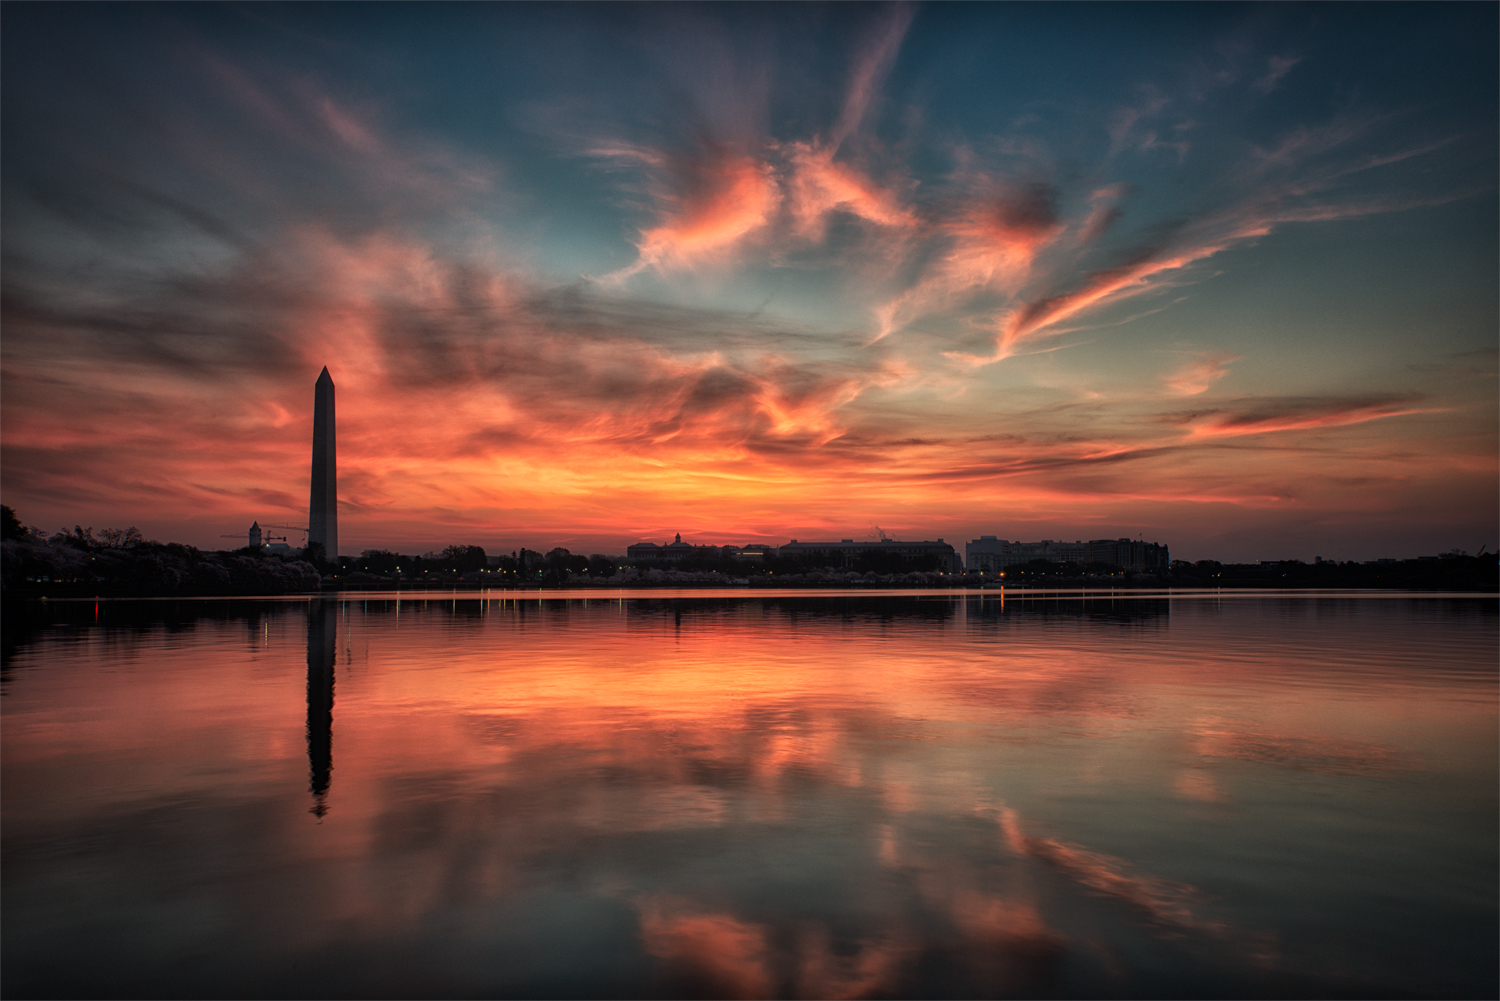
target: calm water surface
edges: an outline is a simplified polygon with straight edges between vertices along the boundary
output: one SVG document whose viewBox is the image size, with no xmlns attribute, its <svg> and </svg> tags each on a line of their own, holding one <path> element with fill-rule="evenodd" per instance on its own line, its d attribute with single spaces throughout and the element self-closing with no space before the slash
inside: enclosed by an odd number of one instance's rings
<svg viewBox="0 0 1500 1001">
<path fill-rule="evenodd" d="M 1495 996 L 1497 987 L 1497 601 L 1492 597 L 1254 595 L 1090 598 L 983 594 L 786 595 L 736 593 L 350 596 L 338 600 L 61 603 L 9 614 L 3 694 L 3 990 L 7 997 L 550 997 L 1034 997 Z"/>
</svg>

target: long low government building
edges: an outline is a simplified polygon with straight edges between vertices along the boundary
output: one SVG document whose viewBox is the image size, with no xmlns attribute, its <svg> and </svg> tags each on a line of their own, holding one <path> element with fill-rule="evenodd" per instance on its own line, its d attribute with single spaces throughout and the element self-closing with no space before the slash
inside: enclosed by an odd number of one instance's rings
<svg viewBox="0 0 1500 1001">
<path fill-rule="evenodd" d="M 793 539 L 786 545 L 779 547 L 777 554 L 783 558 L 798 558 L 810 564 L 846 568 L 854 568 L 864 554 L 882 553 L 910 561 L 919 558 L 935 558 L 939 571 L 954 573 L 963 573 L 963 561 L 953 546 L 943 540 L 908 542 L 889 540 L 859 540 L 846 539 L 835 542 L 803 542 Z"/>
<path fill-rule="evenodd" d="M 686 544 L 678 533 L 673 542 L 660 545 L 650 542 L 640 542 L 627 547 L 627 559 L 631 561 L 680 562 L 693 558 L 731 558 L 746 562 L 754 562 L 776 557 L 797 559 L 813 565 L 841 568 L 854 568 L 866 554 L 879 554 L 905 561 L 933 558 L 939 570 L 952 573 L 963 573 L 963 559 L 954 547 L 943 540 L 910 542 L 890 540 L 852 540 L 801 542 L 795 539 L 780 547 L 757 544 L 713 546 Z"/>
<path fill-rule="evenodd" d="M 987 573 L 1002 573 L 1005 568 L 1038 560 L 1084 564 L 1107 564 L 1132 572 L 1148 572 L 1169 569 L 1170 560 L 1168 545 L 1125 538 L 1067 542 L 1048 540 L 1037 542 L 1009 541 L 992 536 L 983 536 L 966 544 L 965 561 L 970 572 Z"/>
</svg>

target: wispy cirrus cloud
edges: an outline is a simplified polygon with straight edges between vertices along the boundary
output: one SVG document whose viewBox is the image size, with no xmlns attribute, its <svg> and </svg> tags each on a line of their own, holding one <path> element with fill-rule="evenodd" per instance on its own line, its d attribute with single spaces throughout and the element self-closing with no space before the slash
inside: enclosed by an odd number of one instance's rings
<svg viewBox="0 0 1500 1001">
<path fill-rule="evenodd" d="M 1140 245 L 1126 252 L 1122 263 L 1083 274 L 1053 271 L 1047 280 L 1072 284 L 1070 291 L 1021 298 L 996 321 L 995 349 L 989 356 L 950 351 L 949 357 L 969 365 L 991 364 L 1012 356 L 1023 343 L 1062 332 L 1058 325 L 1080 316 L 1133 298 L 1156 294 L 1185 281 L 1193 267 L 1232 248 L 1254 242 L 1289 224 L 1338 221 L 1438 204 L 1460 195 L 1440 197 L 1436 202 L 1398 198 L 1317 201 L 1316 196 L 1333 184 L 1333 179 L 1319 174 L 1273 185 L 1224 210 L 1172 228 L 1166 239 Z"/>
<path fill-rule="evenodd" d="M 830 145 L 835 149 L 859 129 L 879 95 L 881 86 L 895 61 L 915 14 L 914 8 L 907 2 L 889 4 L 868 30 L 854 54 L 852 71 L 847 83 L 842 111 L 831 133 Z"/>
<path fill-rule="evenodd" d="M 367 203 L 404 204 L 406 215 L 455 206 L 472 197 L 493 192 L 499 166 L 432 137 L 388 125 L 379 101 L 346 99 L 331 92 L 326 85 L 308 74 L 286 74 L 270 66 L 237 62 L 205 47 L 193 46 L 190 55 L 222 106 L 223 121 L 169 121 L 162 123 L 163 138 L 186 160 L 200 164 L 205 174 L 254 192 L 263 203 L 281 203 L 298 188 L 281 180 L 312 165 L 333 173 Z M 262 136 L 255 150 L 244 151 L 243 131 L 248 128 Z"/>
<path fill-rule="evenodd" d="M 1419 398 L 1388 398 L 1382 399 L 1305 400 L 1290 399 L 1255 401 L 1242 408 L 1229 408 L 1194 411 L 1171 416 L 1169 420 L 1186 428 L 1190 438 L 1201 439 L 1245 436 L 1290 431 L 1307 431 L 1339 427 L 1404 416 L 1440 412 L 1441 408 L 1423 407 Z"/>
<path fill-rule="evenodd" d="M 1251 86 L 1252 90 L 1262 95 L 1268 94 L 1277 88 L 1283 78 L 1297 65 L 1302 61 L 1301 57 L 1286 55 L 1273 55 L 1267 60 L 1265 72 Z"/>
</svg>

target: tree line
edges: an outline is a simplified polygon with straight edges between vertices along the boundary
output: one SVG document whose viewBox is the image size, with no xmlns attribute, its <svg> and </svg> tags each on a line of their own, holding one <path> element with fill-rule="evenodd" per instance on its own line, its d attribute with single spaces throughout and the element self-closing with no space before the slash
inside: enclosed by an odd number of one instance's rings
<svg viewBox="0 0 1500 1001">
<path fill-rule="evenodd" d="M 322 583 L 319 569 L 305 560 L 272 558 L 247 552 L 203 552 L 194 547 L 145 539 L 136 527 L 99 530 L 79 526 L 47 536 L 44 531 L 25 526 L 9 506 L 0 506 L 0 579 L 6 595 L 273 594 L 318 590 Z"/>
</svg>

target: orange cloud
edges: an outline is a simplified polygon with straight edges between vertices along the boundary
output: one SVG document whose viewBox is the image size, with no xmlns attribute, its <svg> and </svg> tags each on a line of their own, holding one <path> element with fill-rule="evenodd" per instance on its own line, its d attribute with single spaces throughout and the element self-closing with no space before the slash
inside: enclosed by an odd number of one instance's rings
<svg viewBox="0 0 1500 1001">
<path fill-rule="evenodd" d="M 1010 312 L 1001 325 L 994 355 L 987 358 L 970 358 L 976 363 L 990 363 L 1013 355 L 1020 343 L 1039 335 L 1061 321 L 1105 303 L 1155 290 L 1151 280 L 1166 272 L 1177 271 L 1222 251 L 1229 243 L 1221 242 L 1191 248 L 1160 257 L 1150 256 L 1143 260 L 1097 273 L 1075 292 L 1036 300 Z M 1253 235 L 1263 235 L 1270 230 L 1266 228 Z"/>
<path fill-rule="evenodd" d="M 1028 185 L 999 185 L 981 196 L 966 201 L 961 212 L 941 223 L 939 229 L 946 245 L 917 284 L 877 310 L 877 341 L 920 315 L 955 305 L 958 298 L 978 290 L 1013 295 L 1031 278 L 1033 265 L 1039 253 L 1062 233 L 1065 227 L 1056 214 L 1055 192 L 1049 185 L 1037 183 Z"/>
<path fill-rule="evenodd" d="M 1285 401 L 1264 403 L 1260 408 L 1246 411 L 1212 410 L 1179 415 L 1174 420 L 1188 427 L 1190 438 L 1199 439 L 1233 437 L 1299 430 L 1314 430 L 1345 426 L 1394 417 L 1436 412 L 1433 408 L 1414 407 L 1409 400 L 1372 402 L 1354 401 Z"/>
<path fill-rule="evenodd" d="M 889 994 L 903 969 L 917 952 L 917 943 L 904 936 L 889 934 L 867 943 L 863 941 L 853 954 L 844 949 L 836 949 L 827 931 L 820 927 L 804 927 L 797 941 L 798 958 L 795 976 L 795 996 L 809 998 L 852 999 Z"/>
<path fill-rule="evenodd" d="M 850 166 L 833 161 L 833 148 L 806 143 L 794 143 L 789 148 L 788 158 L 791 165 L 790 206 L 794 220 L 794 233 L 802 239 L 820 241 L 824 238 L 827 216 L 832 212 L 843 211 L 876 225 L 897 229 L 911 229 L 919 223 L 915 214 L 900 204 L 894 193 L 882 188 Z"/>
<path fill-rule="evenodd" d="M 1306 203 L 1306 199 L 1348 171 L 1336 171 L 1328 176 L 1259 187 L 1251 180 L 1252 192 L 1242 202 L 1200 219 L 1183 229 L 1177 238 L 1137 248 L 1122 264 L 1088 273 L 1079 280 L 1066 273 L 1053 277 L 1052 281 L 1077 283 L 1073 291 L 1034 297 L 1003 310 L 996 325 L 995 351 L 989 356 L 947 351 L 948 358 L 969 366 L 988 365 L 1014 355 L 1023 342 L 1064 332 L 1056 325 L 1095 309 L 1165 289 L 1173 276 L 1228 249 L 1267 236 L 1278 227 L 1292 223 L 1332 221 L 1437 204 L 1443 200 L 1378 200 L 1359 202 Z M 1290 163 L 1331 149 L 1351 138 L 1343 129 L 1320 130 L 1316 138 L 1288 138 L 1273 159 Z M 1091 199 L 1092 208 L 1079 230 L 1081 236 L 1099 236 L 1118 218 L 1108 203 L 1123 194 L 1123 186 L 1113 185 L 1097 190 Z M 1314 147 L 1310 151 L 1297 148 L 1306 145 Z"/>
<path fill-rule="evenodd" d="M 1172 783 L 1174 795 L 1186 799 L 1209 803 L 1227 803 L 1228 797 L 1210 773 L 1200 769 L 1182 769 L 1177 772 Z"/>
<path fill-rule="evenodd" d="M 1296 770 L 1331 775 L 1376 775 L 1401 770 L 1403 766 L 1397 754 L 1389 747 L 1363 742 L 1323 736 L 1305 736 L 1282 733 L 1270 733 L 1217 719 L 1207 719 L 1192 728 L 1194 752 L 1205 757 L 1234 758 L 1278 765 Z"/>
<path fill-rule="evenodd" d="M 1205 392 L 1208 388 L 1228 374 L 1228 366 L 1241 357 L 1225 352 L 1203 354 L 1195 360 L 1187 362 L 1164 379 L 1170 390 L 1177 395 L 1196 395 Z"/>
<path fill-rule="evenodd" d="M 1184 883 L 1131 873 L 1123 860 L 1053 839 L 1027 835 L 1021 830 L 1016 812 L 1006 807 L 1001 814 L 1001 825 L 1007 845 L 1018 854 L 1030 856 L 1064 873 L 1095 893 L 1120 900 L 1141 912 L 1160 925 L 1216 931 L 1223 929 L 1222 924 L 1203 920 L 1195 914 L 1192 906 L 1199 895 L 1197 889 Z"/>
<path fill-rule="evenodd" d="M 918 953 L 918 943 L 905 936 L 884 934 L 850 952 L 836 949 L 825 927 L 804 922 L 789 943 L 771 944 L 772 928 L 743 920 L 727 913 L 707 911 L 682 898 L 659 894 L 647 897 L 638 902 L 642 940 L 648 954 L 660 961 L 667 981 L 693 985 L 694 993 L 733 998 L 779 997 L 789 985 L 793 997 L 857 998 L 888 991 L 905 965 Z"/>
<path fill-rule="evenodd" d="M 610 277 L 620 281 L 647 268 L 662 270 L 693 267 L 722 259 L 743 241 L 768 225 L 782 200 L 771 166 L 753 157 L 720 148 L 698 158 L 662 158 L 672 167 L 672 182 L 658 181 L 658 223 L 641 231 L 638 243 L 638 262 Z"/>
<path fill-rule="evenodd" d="M 641 905 L 641 933 L 645 949 L 651 955 L 677 968 L 674 972 L 707 987 L 707 992 L 717 997 L 754 999 L 768 997 L 772 993 L 773 981 L 768 965 L 768 950 L 764 928 L 737 920 L 726 914 L 701 913 L 685 909 L 684 902 L 654 896 Z"/>
</svg>

